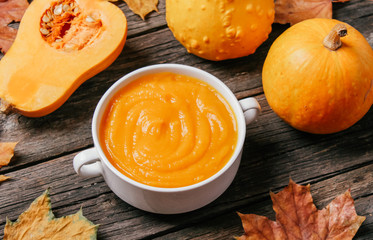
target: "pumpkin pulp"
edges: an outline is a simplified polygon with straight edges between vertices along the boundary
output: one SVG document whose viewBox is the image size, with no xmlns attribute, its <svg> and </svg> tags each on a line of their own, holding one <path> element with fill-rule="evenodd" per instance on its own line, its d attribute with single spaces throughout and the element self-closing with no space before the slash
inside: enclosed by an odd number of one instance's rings
<svg viewBox="0 0 373 240">
<path fill-rule="evenodd" d="M 40 32 L 44 40 L 53 47 L 57 49 L 62 49 L 65 51 L 80 50 L 86 46 L 92 44 L 100 35 L 102 28 L 102 22 L 98 13 L 94 12 L 85 15 L 74 0 L 61 0 L 57 2 L 53 2 L 43 15 L 40 22 Z"/>
<path fill-rule="evenodd" d="M 236 146 L 238 137 L 236 119 L 232 109 L 225 99 L 215 89 L 203 82 L 188 76 L 171 73 L 158 73 L 141 77 L 123 88 L 112 98 L 101 120 L 99 134 L 100 143 L 109 161 L 124 175 L 138 182 L 152 186 L 169 188 L 188 186 L 202 181 L 212 176 L 224 167 L 232 156 Z"/>
</svg>

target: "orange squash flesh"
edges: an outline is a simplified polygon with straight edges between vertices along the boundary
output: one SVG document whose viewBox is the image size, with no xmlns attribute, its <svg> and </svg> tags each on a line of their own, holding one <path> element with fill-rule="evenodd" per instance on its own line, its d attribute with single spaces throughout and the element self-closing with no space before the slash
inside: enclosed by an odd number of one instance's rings
<svg viewBox="0 0 373 240">
<path fill-rule="evenodd" d="M 47 10 L 57 4 L 71 3 L 72 0 L 53 1 L 49 0 L 33 0 L 22 19 L 16 39 L 11 48 L 0 62 L 0 98 L 21 114 L 31 117 L 38 117 L 46 115 L 60 107 L 77 88 L 85 81 L 108 67 L 120 54 L 124 46 L 127 34 L 127 21 L 122 11 L 114 5 L 106 1 L 100 0 L 76 0 L 75 3 L 79 11 L 78 16 L 66 25 L 58 43 L 53 43 L 41 33 L 43 18 Z M 85 22 L 88 18 L 97 23 Z M 77 46 L 72 49 L 68 47 L 70 45 Z M 86 42 L 81 42 L 84 37 Z"/>
</svg>

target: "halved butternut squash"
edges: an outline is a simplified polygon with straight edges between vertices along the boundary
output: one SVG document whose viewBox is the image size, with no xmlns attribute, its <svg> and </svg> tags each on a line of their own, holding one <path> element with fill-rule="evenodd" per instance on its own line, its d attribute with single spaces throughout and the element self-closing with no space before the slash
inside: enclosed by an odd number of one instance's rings
<svg viewBox="0 0 373 240">
<path fill-rule="evenodd" d="M 59 108 L 83 82 L 105 69 L 116 59 L 123 49 L 127 34 L 127 23 L 124 13 L 116 6 L 105 0 L 34 0 L 26 11 L 22 19 L 16 39 L 10 49 L 0 62 L 0 97 L 4 106 L 8 106 L 26 116 L 33 117 L 38 117 L 46 115 Z"/>
</svg>

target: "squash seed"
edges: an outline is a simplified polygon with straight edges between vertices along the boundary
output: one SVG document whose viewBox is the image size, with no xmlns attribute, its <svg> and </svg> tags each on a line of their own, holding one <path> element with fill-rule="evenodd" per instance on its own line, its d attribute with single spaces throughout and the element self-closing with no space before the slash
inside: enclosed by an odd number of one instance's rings
<svg viewBox="0 0 373 240">
<path fill-rule="evenodd" d="M 42 18 L 42 21 L 46 23 L 50 22 L 50 19 L 47 15 L 46 13 Z"/>
<path fill-rule="evenodd" d="M 66 43 L 64 46 L 64 49 L 67 50 L 74 50 L 75 48 L 75 44 L 70 43 Z"/>
<path fill-rule="evenodd" d="M 50 11 L 48 10 L 46 13 L 46 14 L 50 20 L 54 18 L 53 17 Z"/>
<path fill-rule="evenodd" d="M 85 20 L 90 23 L 91 23 L 95 22 L 95 18 L 94 20 L 91 16 L 88 15 Z"/>
<path fill-rule="evenodd" d="M 70 6 L 65 4 L 62 6 L 63 11 L 67 12 L 68 11 L 70 10 Z"/>
<path fill-rule="evenodd" d="M 56 39 L 55 42 L 58 43 L 58 42 L 62 42 L 62 39 Z"/>
<path fill-rule="evenodd" d="M 48 35 L 50 33 L 49 30 L 48 30 L 44 28 L 40 28 L 40 32 L 44 35 Z"/>
<path fill-rule="evenodd" d="M 74 12 L 74 14 L 77 14 L 79 10 L 79 8 L 77 7 L 75 7 Z"/>
<path fill-rule="evenodd" d="M 53 13 L 56 15 L 60 15 L 62 12 L 62 4 L 58 4 L 60 5 L 57 5 L 54 9 Z"/>
</svg>

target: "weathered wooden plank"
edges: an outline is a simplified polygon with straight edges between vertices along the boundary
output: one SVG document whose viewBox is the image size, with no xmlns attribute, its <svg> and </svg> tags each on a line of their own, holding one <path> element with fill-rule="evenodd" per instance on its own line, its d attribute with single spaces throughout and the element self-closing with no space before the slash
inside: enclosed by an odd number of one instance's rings
<svg viewBox="0 0 373 240">
<path fill-rule="evenodd" d="M 55 112 L 45 117 L 36 119 L 26 118 L 17 114 L 13 114 L 9 116 L 0 115 L 0 140 L 5 141 L 13 140 L 20 141 L 18 148 L 18 160 L 11 165 L 20 166 L 74 151 L 88 147 L 92 145 L 90 129 L 91 117 L 98 100 L 109 86 L 122 76 L 132 70 L 152 64 L 167 62 L 180 63 L 199 67 L 217 76 L 229 86 L 236 94 L 240 98 L 261 93 L 261 68 L 270 44 L 286 27 L 275 24 L 273 33 L 268 41 L 262 45 L 254 55 L 242 58 L 220 62 L 214 62 L 206 61 L 186 53 L 184 49 L 173 37 L 169 29 L 164 29 L 141 36 L 129 39 L 123 52 L 111 67 L 89 80 L 79 88 L 63 106 Z M 363 28 L 368 22 L 373 23 L 373 16 L 354 20 L 354 24 L 364 29 L 363 34 L 372 41 L 373 37 L 367 28 Z M 72 129 L 67 135 L 65 129 Z M 54 141 L 50 141 L 50 136 L 53 136 Z"/>
<path fill-rule="evenodd" d="M 82 85 L 60 109 L 48 116 L 36 119 L 25 118 L 17 114 L 8 116 L 0 115 L 0 141 L 21 140 L 16 149 L 16 155 L 10 167 L 1 168 L 1 172 L 9 175 L 13 179 L 0 185 L 0 235 L 2 235 L 6 216 L 13 220 L 28 207 L 32 200 L 42 193 L 47 187 L 51 187 L 51 192 L 54 212 L 59 216 L 74 213 L 82 206 L 86 216 L 96 223 L 100 224 L 99 239 L 138 239 L 142 238 L 181 239 L 191 238 L 210 239 L 229 239 L 242 234 L 241 223 L 235 212 L 254 213 L 274 217 L 268 193 L 269 188 L 277 192 L 286 184 L 289 177 L 300 183 L 312 183 L 312 191 L 316 204 L 322 207 L 337 195 L 350 188 L 355 199 L 358 213 L 368 217 L 355 239 L 373 239 L 372 203 L 373 143 L 373 109 L 353 127 L 340 133 L 329 135 L 314 135 L 303 133 L 293 129 L 278 118 L 270 109 L 265 99 L 261 85 L 261 68 L 270 45 L 288 26 L 275 24 L 269 39 L 252 56 L 220 62 L 210 62 L 186 53 L 185 49 L 174 39 L 164 20 L 164 1 L 160 1 L 160 14 L 153 12 L 145 22 L 128 10 L 124 3 L 117 3 L 127 16 L 129 31 L 128 40 L 123 52 L 115 62 L 107 69 Z M 137 68 L 158 63 L 179 63 L 199 67 L 217 76 L 229 86 L 239 99 L 249 96 L 256 96 L 264 110 L 256 122 L 248 127 L 242 162 L 237 177 L 227 192 L 215 202 L 200 210 L 186 214 L 171 216 L 165 216 L 146 213 L 128 205 L 116 197 L 108 188 L 102 178 L 84 179 L 77 177 L 72 168 L 72 158 L 79 151 L 92 145 L 90 129 L 91 117 L 98 100 L 108 87 L 123 75 Z M 367 1 L 361 0 L 335 5 L 334 17 L 347 22 L 359 30 L 373 47 L 373 4 Z"/>
<path fill-rule="evenodd" d="M 372 153 L 372 132 L 373 116 L 371 111 L 357 124 L 349 130 L 337 134 L 329 135 L 314 135 L 303 133 L 293 129 L 280 120 L 270 109 L 265 100 L 263 94 L 256 97 L 262 106 L 263 110 L 256 123 L 248 126 L 245 148 L 245 152 L 243 158 L 243 164 L 248 163 L 251 169 L 253 164 L 262 164 L 270 165 L 271 158 L 276 155 L 282 154 L 286 153 L 284 161 L 288 161 L 288 164 L 298 159 L 303 159 L 304 163 L 312 162 L 313 157 L 319 159 L 324 158 L 325 164 L 337 166 L 341 169 L 356 164 L 365 162 L 370 160 L 366 156 Z M 5 167 L 1 170 L 7 172 L 15 168 L 30 164 L 35 161 L 48 160 L 54 156 L 69 153 L 92 145 L 90 126 L 90 117 L 84 115 L 86 112 L 93 111 L 93 106 L 83 105 L 79 108 L 70 110 L 71 114 L 58 117 L 63 120 L 51 122 L 51 120 L 43 121 L 40 119 L 31 119 L 22 117 L 15 115 L 9 116 L 14 118 L 15 123 L 3 125 L 3 130 L 1 137 L 15 136 L 13 138 L 1 139 L 8 140 L 22 140 L 16 148 L 16 156 L 10 167 Z M 257 163 L 253 163 L 249 161 L 251 155 L 258 159 Z M 355 162 L 348 160 L 354 156 L 350 154 L 355 154 Z M 338 158 L 344 158 L 336 163 L 333 162 Z M 328 149 L 334 152 L 328 156 Z M 71 129 L 67 134 L 65 129 Z M 53 136 L 53 141 L 50 140 L 50 136 Z M 38 126 L 40 120 L 42 124 Z M 352 151 L 347 151 L 350 147 Z M 324 166 L 319 166 L 319 168 L 324 168 Z M 277 171 L 272 174 L 278 174 Z M 81 116 L 79 112 L 83 113 Z M 330 163 L 326 162 L 327 159 Z"/>
<path fill-rule="evenodd" d="M 248 127 L 243 160 L 237 177 L 230 189 L 217 204 L 213 206 L 214 212 L 206 211 L 200 211 L 196 216 L 187 214 L 187 218 L 196 221 L 195 217 L 207 217 L 216 212 L 226 211 L 228 205 L 234 210 L 247 201 L 254 201 L 256 197 L 271 188 L 277 188 L 290 176 L 297 180 L 315 181 L 348 171 L 358 166 L 363 166 L 372 163 L 372 150 L 373 138 L 371 129 L 373 124 L 371 112 L 361 121 L 349 130 L 338 134 L 322 136 L 312 135 L 299 132 L 293 129 L 276 117 L 266 104 L 264 96 L 260 94 L 258 98 L 263 108 L 263 112 L 256 123 Z M 26 195 L 29 202 L 38 195 L 48 186 L 63 192 L 62 196 L 57 198 L 57 210 L 61 207 L 65 208 L 62 202 L 58 205 L 61 199 L 70 199 L 67 208 L 76 212 L 76 206 L 86 202 L 93 207 L 85 212 L 98 215 L 97 220 L 102 218 L 102 209 L 97 213 L 94 207 L 98 204 L 116 204 L 125 209 L 118 215 L 127 214 L 129 207 L 116 198 L 107 188 L 101 178 L 95 186 L 93 180 L 89 179 L 81 184 L 79 179 L 72 170 L 71 164 L 72 154 L 58 159 L 21 169 L 15 168 L 9 174 L 21 180 L 15 185 L 10 185 L 9 190 L 4 188 L 4 197 L 11 195 L 17 196 L 14 202 L 20 202 L 20 205 L 6 206 L 0 199 L 1 212 L 1 219 L 4 219 L 5 215 L 19 213 L 14 215 L 14 219 L 27 204 L 22 200 Z M 141 225 L 144 220 L 135 220 L 139 224 L 124 233 L 119 230 L 115 219 L 110 219 L 110 223 L 101 226 L 104 230 L 103 236 L 111 236 L 115 239 L 121 234 L 131 235 L 133 231 L 143 231 L 141 227 L 150 228 L 146 234 L 150 235 L 176 228 L 180 226 L 160 226 L 158 217 L 148 225 Z M 251 195 L 247 195 L 242 186 L 250 190 Z M 137 215 L 142 214 L 141 211 L 132 209 Z M 1 187 L 6 187 L 8 183 L 4 183 Z M 117 213 L 107 212 L 111 216 Z M 130 226 L 136 223 L 128 222 Z M 18 155 L 14 160 L 18 161 Z M 129 215 L 131 219 L 136 217 Z M 94 184 L 94 188 L 89 187 Z"/>
<path fill-rule="evenodd" d="M 313 196 L 314 202 L 318 209 L 322 209 L 336 197 L 351 188 L 351 195 L 355 200 L 357 215 L 366 216 L 366 219 L 362 225 L 354 239 L 359 240 L 373 238 L 373 196 L 372 192 L 373 188 L 370 183 L 373 181 L 373 166 L 369 165 L 337 176 L 312 183 L 311 188 L 311 193 Z M 160 236 L 159 239 L 223 239 L 233 239 L 234 236 L 241 236 L 244 232 L 239 218 L 234 211 L 229 211 L 210 219 L 205 219 L 197 223 L 168 234 Z M 269 217 L 271 220 L 275 220 L 275 214 L 272 208 L 272 203 L 268 194 L 259 201 L 249 202 L 234 210 L 246 214 L 251 213 Z M 288 183 L 283 181 L 285 185 Z M 274 191 L 278 192 L 279 190 Z"/>
<path fill-rule="evenodd" d="M 261 87 L 259 68 L 255 73 L 251 72 L 244 72 L 244 69 L 254 69 L 258 67 L 257 63 L 242 59 L 240 64 L 234 61 L 226 62 L 226 65 L 219 63 L 214 71 L 214 63 L 207 62 L 203 65 L 199 64 L 202 60 L 196 57 L 185 53 L 183 47 L 173 38 L 171 33 L 167 28 L 144 36 L 141 36 L 128 40 L 125 50 L 123 52 L 110 68 L 89 80 L 80 87 L 62 107 L 53 113 L 45 117 L 34 119 L 21 116 L 17 114 L 12 114 L 8 116 L 0 115 L 0 141 L 21 141 L 17 147 L 17 161 L 13 162 L 12 166 L 22 166 L 29 163 L 46 159 L 90 146 L 92 145 L 90 128 L 91 120 L 95 106 L 103 94 L 114 82 L 127 73 L 140 67 L 158 63 L 167 62 L 179 63 L 197 66 L 217 75 L 231 87 L 233 91 L 247 91 L 254 90 Z M 236 64 L 241 67 L 232 68 Z M 53 136 L 53 141 L 49 141 L 51 136 Z M 261 62 L 265 61 L 263 55 Z M 71 129 L 67 134 L 67 129 Z"/>
<path fill-rule="evenodd" d="M 155 31 L 160 28 L 166 28 L 165 13 L 165 1 L 159 1 L 158 8 L 158 12 L 152 12 L 148 14 L 144 21 L 137 15 L 132 12 L 124 2 L 123 0 L 120 0 L 114 3 L 114 4 L 118 6 L 124 13 L 127 19 L 128 29 L 128 38 L 140 35 L 149 32 Z"/>
<path fill-rule="evenodd" d="M 57 217 L 74 213 L 82 207 L 85 214 L 89 219 L 100 225 L 99 239 L 120 239 L 124 236 L 128 239 L 137 239 L 156 236 L 168 239 L 182 239 L 183 236 L 219 239 L 230 236 L 240 234 L 242 230 L 235 212 L 252 213 L 273 217 L 268 191 L 272 190 L 276 192 L 283 188 L 288 182 L 288 177 L 267 175 L 271 182 L 270 184 L 261 181 L 262 171 L 266 170 L 266 166 L 261 166 L 261 171 L 257 171 L 250 174 L 246 172 L 238 175 L 233 184 L 219 199 L 202 209 L 190 213 L 167 216 L 147 213 L 133 208 L 116 197 L 108 188 L 101 177 L 86 179 L 78 177 L 72 169 L 71 161 L 73 154 L 9 173 L 12 179 L 1 184 L 0 203 L 0 236 L 4 227 L 6 215 L 13 221 L 28 207 L 32 200 L 41 194 L 46 188 L 50 188 L 53 209 Z M 373 179 L 373 162 L 364 166 L 348 169 L 343 172 L 337 172 L 333 175 L 325 177 L 317 168 L 305 168 L 296 171 L 300 174 L 292 178 L 297 182 L 305 184 L 311 182 L 312 186 L 311 190 L 317 206 L 323 207 L 338 195 L 349 189 L 356 200 L 357 212 L 361 215 L 368 216 L 359 234 L 373 237 L 372 203 L 373 199 L 371 183 Z M 291 176 L 291 169 L 281 162 L 273 162 L 273 168 L 280 169 L 288 169 L 287 176 Z M 318 179 L 309 180 L 307 175 L 311 175 Z M 253 182 L 252 177 L 258 178 Z M 321 163 L 315 161 L 315 165 Z"/>
</svg>

